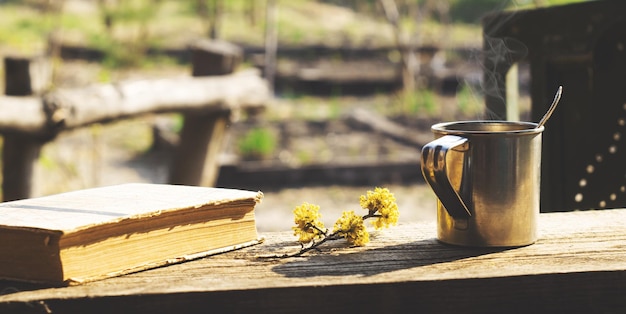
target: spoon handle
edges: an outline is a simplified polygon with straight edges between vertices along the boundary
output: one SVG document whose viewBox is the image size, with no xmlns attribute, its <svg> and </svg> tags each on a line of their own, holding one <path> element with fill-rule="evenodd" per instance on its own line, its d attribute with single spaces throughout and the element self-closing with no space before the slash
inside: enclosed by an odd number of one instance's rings
<svg viewBox="0 0 626 314">
<path fill-rule="evenodd" d="M 562 86 L 559 86 L 559 87 L 552 103 L 550 107 L 538 124 L 537 128 L 543 126 L 550 117 L 556 108 L 558 104 L 562 94 Z"/>
</svg>

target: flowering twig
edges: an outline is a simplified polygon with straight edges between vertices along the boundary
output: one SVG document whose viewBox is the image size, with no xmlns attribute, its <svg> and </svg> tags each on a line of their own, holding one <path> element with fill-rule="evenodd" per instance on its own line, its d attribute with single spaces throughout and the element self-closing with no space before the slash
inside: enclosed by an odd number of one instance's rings
<svg viewBox="0 0 626 314">
<path fill-rule="evenodd" d="M 320 219 L 319 206 L 312 204 L 304 203 L 294 209 L 294 218 L 295 226 L 292 228 L 301 245 L 301 249 L 298 252 L 276 256 L 277 258 L 298 257 L 312 250 L 329 241 L 345 238 L 349 244 L 356 246 L 363 246 L 369 242 L 369 234 L 365 227 L 364 220 L 372 218 L 377 218 L 372 223 L 376 229 L 381 229 L 397 223 L 399 213 L 394 195 L 387 188 L 377 188 L 373 191 L 367 191 L 367 194 L 360 197 L 360 204 L 362 208 L 368 210 L 367 214 L 360 216 L 353 211 L 344 211 L 341 217 L 336 221 L 332 232 L 325 228 L 323 223 Z"/>
<path fill-rule="evenodd" d="M 301 247 L 300 251 L 290 254 L 284 254 L 278 257 L 282 258 L 293 257 L 299 257 L 305 253 L 317 248 L 317 247 L 326 242 L 332 240 L 337 240 L 341 238 L 338 234 L 338 233 L 335 232 L 323 237 L 321 240 L 317 241 L 312 241 L 311 240 L 310 245 L 306 246 L 305 243 L 301 243 Z"/>
</svg>

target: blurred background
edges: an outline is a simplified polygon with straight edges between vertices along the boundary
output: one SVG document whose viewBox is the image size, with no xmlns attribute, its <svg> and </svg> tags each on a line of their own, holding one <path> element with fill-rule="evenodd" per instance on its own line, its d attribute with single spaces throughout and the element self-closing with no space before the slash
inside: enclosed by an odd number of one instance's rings
<svg viewBox="0 0 626 314">
<path fill-rule="evenodd" d="M 225 41 L 241 47 L 244 56 L 238 70 L 257 68 L 269 84 L 273 97 L 262 112 L 247 112 L 231 123 L 219 161 L 221 167 L 216 186 L 260 190 L 266 194 L 258 212 L 259 230 L 287 230 L 292 224 L 291 209 L 305 201 L 321 205 L 324 219 L 330 226 L 341 210 L 358 209 L 358 197 L 377 186 L 389 187 L 396 195 L 401 211 L 400 221 L 434 220 L 435 197 L 424 184 L 419 169 L 419 148 L 430 139 L 430 125 L 442 121 L 488 118 L 483 101 L 481 54 L 483 45 L 481 19 L 484 15 L 504 11 L 520 11 L 583 1 L 560 0 L 245 0 L 0 0 L 0 55 L 45 55 L 52 59 L 51 82 L 47 89 L 71 88 L 129 80 L 189 76 L 191 72 L 188 46 L 201 38 Z M 35 166 L 33 185 L 33 196 L 128 182 L 167 183 L 168 166 L 183 123 L 181 114 L 155 114 L 77 129 L 60 134 L 42 148 Z M 527 70 L 521 64 L 518 70 L 520 119 L 528 119 Z M 3 75 L 0 80 L 1 89 L 11 77 Z"/>
</svg>

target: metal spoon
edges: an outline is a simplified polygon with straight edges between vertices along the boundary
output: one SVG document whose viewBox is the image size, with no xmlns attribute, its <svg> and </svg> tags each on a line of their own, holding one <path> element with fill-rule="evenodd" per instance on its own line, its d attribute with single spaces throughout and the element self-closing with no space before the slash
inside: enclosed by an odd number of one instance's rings
<svg viewBox="0 0 626 314">
<path fill-rule="evenodd" d="M 543 117 L 541 119 L 537 126 L 537 128 L 539 128 L 545 124 L 555 110 L 560 99 L 562 94 L 562 86 L 559 86 L 559 87 L 552 103 L 550 107 Z"/>
</svg>

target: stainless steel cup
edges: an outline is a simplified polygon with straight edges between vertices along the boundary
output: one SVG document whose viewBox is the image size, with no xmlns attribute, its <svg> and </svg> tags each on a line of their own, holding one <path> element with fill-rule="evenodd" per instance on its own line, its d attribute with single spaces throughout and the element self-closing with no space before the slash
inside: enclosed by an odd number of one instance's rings
<svg viewBox="0 0 626 314">
<path fill-rule="evenodd" d="M 424 177 L 438 198 L 437 211 L 438 239 L 443 242 L 456 245 L 483 247 L 512 247 L 533 244 L 537 238 L 536 226 L 539 212 L 540 190 L 541 136 L 544 126 L 537 128 L 537 124 L 525 122 L 493 121 L 466 121 L 435 124 L 432 129 L 436 139 L 423 147 L 421 164 Z"/>
</svg>

